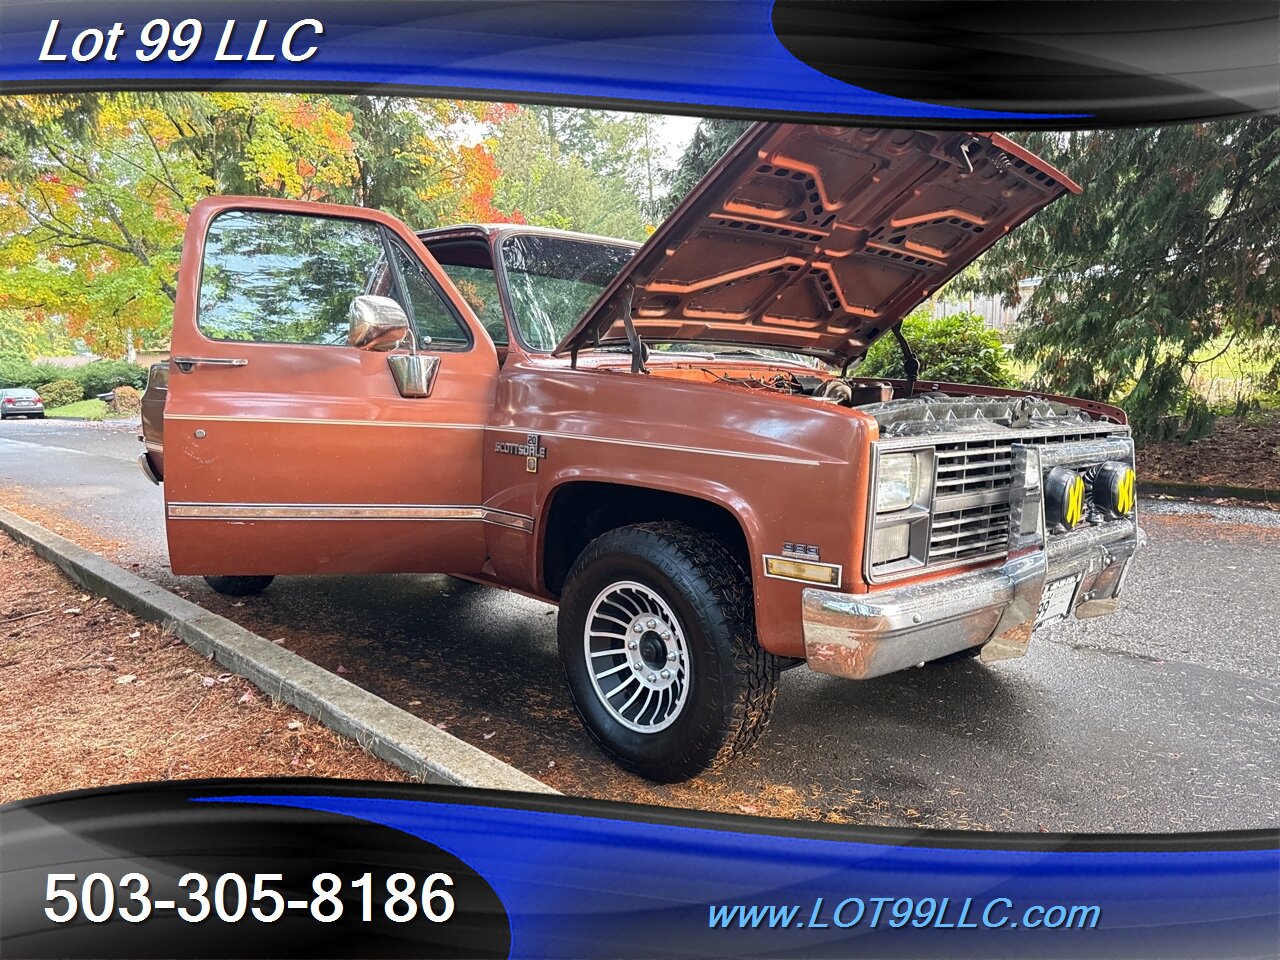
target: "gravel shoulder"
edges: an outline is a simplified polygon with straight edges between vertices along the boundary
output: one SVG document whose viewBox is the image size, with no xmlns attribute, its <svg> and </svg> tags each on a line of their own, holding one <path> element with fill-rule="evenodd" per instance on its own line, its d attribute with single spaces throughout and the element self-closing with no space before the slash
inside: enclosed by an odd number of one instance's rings
<svg viewBox="0 0 1280 960">
<path fill-rule="evenodd" d="M 171 635 L 116 608 L 112 603 L 83 593 L 50 564 L 27 548 L 0 536 L 0 733 L 5 743 L 5 763 L 0 772 L 0 803 L 37 795 L 122 783 L 227 776 L 313 776 L 405 781 L 406 775 L 296 710 L 270 701 L 242 678 L 228 674 Z"/>
</svg>

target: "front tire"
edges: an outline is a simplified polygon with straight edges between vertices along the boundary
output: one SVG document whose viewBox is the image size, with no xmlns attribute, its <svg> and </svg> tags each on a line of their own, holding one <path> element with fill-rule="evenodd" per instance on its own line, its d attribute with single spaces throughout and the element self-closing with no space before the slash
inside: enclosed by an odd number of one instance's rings
<svg viewBox="0 0 1280 960">
<path fill-rule="evenodd" d="M 274 580 L 274 576 L 204 576 L 204 580 L 214 591 L 224 596 L 241 597 L 256 595 L 265 590 Z"/>
<path fill-rule="evenodd" d="M 574 563 L 562 594 L 558 626 L 560 654 L 573 702 L 588 732 L 611 758 L 624 768 L 655 782 L 678 782 L 724 764 L 747 750 L 760 735 L 774 707 L 780 661 L 760 647 L 756 637 L 749 576 L 723 545 L 712 536 L 679 523 L 646 523 L 611 530 L 590 543 Z"/>
</svg>

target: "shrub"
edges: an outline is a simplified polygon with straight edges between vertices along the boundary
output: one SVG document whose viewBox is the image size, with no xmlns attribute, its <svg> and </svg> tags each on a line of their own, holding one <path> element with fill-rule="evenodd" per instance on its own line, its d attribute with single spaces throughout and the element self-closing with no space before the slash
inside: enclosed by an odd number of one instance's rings
<svg viewBox="0 0 1280 960">
<path fill-rule="evenodd" d="M 23 361 L 0 361 L 0 388 L 13 387 L 39 388 L 40 385 L 61 380 L 68 380 L 80 385 L 83 394 L 92 397 L 111 391 L 117 386 L 126 385 L 141 390 L 146 384 L 147 370 L 143 366 L 122 361 L 108 361 L 102 360 L 72 368 L 64 368 L 46 364 L 36 365 Z"/>
<path fill-rule="evenodd" d="M 147 369 L 139 365 L 122 361 L 108 361 L 104 360 L 90 363 L 78 368 L 74 372 L 84 389 L 85 394 L 90 397 L 109 392 L 120 386 L 128 386 L 140 390 L 146 385 Z"/>
<path fill-rule="evenodd" d="M 123 415 L 137 414 L 140 410 L 141 397 L 138 391 L 131 386 L 126 385 L 116 387 L 113 392 L 112 407 L 116 413 Z"/>
<path fill-rule="evenodd" d="M 904 318 L 901 330 L 921 365 L 921 379 L 1012 388 L 1015 384 L 999 335 L 985 328 L 980 315 L 961 312 L 934 319 L 925 307 Z M 900 349 L 892 335 L 885 335 L 874 344 L 854 374 L 863 377 L 903 378 L 905 374 Z"/>
<path fill-rule="evenodd" d="M 80 384 L 72 380 L 66 379 L 61 379 L 50 382 L 39 387 L 38 391 L 46 407 L 50 409 L 65 406 L 84 399 L 84 392 Z"/>
<path fill-rule="evenodd" d="M 42 384 L 58 380 L 71 378 L 72 371 L 46 364 L 36 366 L 26 361 L 7 361 L 0 363 L 0 388 L 18 387 L 36 389 Z"/>
</svg>

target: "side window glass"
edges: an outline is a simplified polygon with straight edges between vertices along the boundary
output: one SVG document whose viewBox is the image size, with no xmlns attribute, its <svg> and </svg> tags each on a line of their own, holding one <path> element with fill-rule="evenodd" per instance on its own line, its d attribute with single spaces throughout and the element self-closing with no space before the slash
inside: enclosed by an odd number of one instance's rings
<svg viewBox="0 0 1280 960">
<path fill-rule="evenodd" d="M 372 222 L 257 210 L 232 210 L 219 215 L 211 222 L 205 241 L 199 296 L 198 326 L 205 335 L 216 340 L 340 345 L 346 343 L 349 306 L 353 298 L 365 292 L 391 293 L 380 227 Z"/>
<path fill-rule="evenodd" d="M 507 345 L 509 337 L 494 270 L 488 267 L 441 264 L 443 268 L 468 304 L 476 314 L 496 345 Z"/>
<path fill-rule="evenodd" d="M 419 259 L 407 250 L 399 240 L 393 239 L 392 244 L 397 264 L 411 307 L 410 314 L 420 335 L 431 337 L 430 343 L 423 346 L 428 350 L 446 349 L 469 346 L 467 331 L 436 287 Z"/>
</svg>

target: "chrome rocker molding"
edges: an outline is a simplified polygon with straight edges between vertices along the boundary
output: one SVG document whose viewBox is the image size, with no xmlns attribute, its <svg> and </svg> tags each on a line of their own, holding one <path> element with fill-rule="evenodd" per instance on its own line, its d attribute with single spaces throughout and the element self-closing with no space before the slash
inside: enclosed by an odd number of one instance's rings
<svg viewBox="0 0 1280 960">
<path fill-rule="evenodd" d="M 1110 614 L 1117 608 L 1126 569 L 1141 540 L 1136 516 L 1109 521 L 1050 538 L 1046 537 L 1041 489 L 1042 472 L 1058 465 L 1078 466 L 1113 458 L 1133 465 L 1133 443 L 1128 437 L 1081 441 L 1050 450 L 1027 444 L 1014 445 L 1014 482 L 1011 497 L 1009 551 L 1002 565 L 921 584 L 857 595 L 810 588 L 803 591 L 803 619 L 806 654 L 810 669 L 850 679 L 869 679 L 980 645 L 984 663 L 1025 655 L 1046 584 L 1076 574 L 1081 580 L 1068 612 L 1080 618 Z"/>
</svg>

